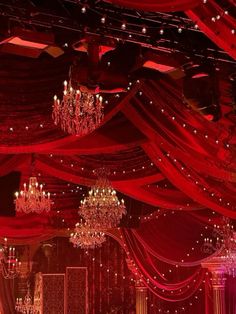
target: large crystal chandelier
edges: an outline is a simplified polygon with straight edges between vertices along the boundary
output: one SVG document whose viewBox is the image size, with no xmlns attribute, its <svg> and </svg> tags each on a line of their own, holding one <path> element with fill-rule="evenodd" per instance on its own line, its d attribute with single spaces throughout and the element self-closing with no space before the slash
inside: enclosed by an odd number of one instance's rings
<svg viewBox="0 0 236 314">
<path fill-rule="evenodd" d="M 75 247 L 79 247 L 83 249 L 92 249 L 96 247 L 100 247 L 105 240 L 106 240 L 105 233 L 101 231 L 96 230 L 90 226 L 90 224 L 81 220 L 80 222 L 76 224 L 75 228 L 75 232 L 70 235 L 70 241 L 74 246 Z"/>
<path fill-rule="evenodd" d="M 126 208 L 123 199 L 119 200 L 116 193 L 107 177 L 108 173 L 107 169 L 101 168 L 96 171 L 98 178 L 94 186 L 92 186 L 88 196 L 81 200 L 81 204 L 79 208 L 79 213 L 85 220 L 85 221 L 89 222 L 92 227 L 96 229 L 104 229 L 117 227 L 121 220 L 122 216 L 126 214 Z"/>
<path fill-rule="evenodd" d="M 75 89 L 72 87 L 71 80 L 68 81 L 70 82 L 64 81 L 64 86 L 63 99 L 60 103 L 60 101 L 55 94 L 54 99 L 54 103 L 52 115 L 55 124 L 60 126 L 62 130 L 70 134 L 82 136 L 92 132 L 98 127 L 103 119 L 104 115 L 103 111 L 102 98 L 99 94 L 94 95 L 88 91 L 85 92 L 80 89 Z"/>
<path fill-rule="evenodd" d="M 20 268 L 21 264 L 16 256 L 16 252 L 15 247 L 9 246 L 7 244 L 7 238 L 4 238 L 4 245 L 0 247 L 0 269 L 2 276 L 6 279 L 12 279 L 18 276 L 20 272 Z"/>
<path fill-rule="evenodd" d="M 45 193 L 45 191 L 43 191 L 43 185 L 41 184 L 39 185 L 36 177 L 30 177 L 29 179 L 29 183 L 28 188 L 25 182 L 24 185 L 24 189 L 19 192 L 15 193 L 16 198 L 15 202 L 16 206 L 16 211 L 18 212 L 22 212 L 27 214 L 32 212 L 33 213 L 37 213 L 39 214 L 43 212 L 49 212 L 51 208 L 51 204 L 50 193 Z"/>
<path fill-rule="evenodd" d="M 223 217 L 223 223 L 220 225 L 214 225 L 214 227 L 211 238 L 208 237 L 204 239 L 204 243 L 202 248 L 204 253 L 212 254 L 218 251 L 222 260 L 222 265 L 225 269 L 228 274 L 234 277 L 236 276 L 236 234 L 234 231 L 234 226 L 230 223 L 230 219 L 226 217 Z"/>
<path fill-rule="evenodd" d="M 16 312 L 24 314 L 35 314 L 39 313 L 38 310 L 33 303 L 33 301 L 30 292 L 30 288 L 28 284 L 27 292 L 24 298 L 25 299 L 19 298 L 17 298 L 16 301 L 15 308 Z"/>
</svg>

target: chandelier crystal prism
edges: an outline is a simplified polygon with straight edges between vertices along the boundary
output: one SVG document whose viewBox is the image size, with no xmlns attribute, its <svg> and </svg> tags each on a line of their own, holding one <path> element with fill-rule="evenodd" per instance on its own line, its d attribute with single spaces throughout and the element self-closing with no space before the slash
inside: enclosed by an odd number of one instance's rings
<svg viewBox="0 0 236 314">
<path fill-rule="evenodd" d="M 81 136 L 88 134 L 95 130 L 101 123 L 104 117 L 102 101 L 102 97 L 98 94 L 94 95 L 88 91 L 85 92 L 80 89 L 75 89 L 72 87 L 71 80 L 69 80 L 69 84 L 66 80 L 64 83 L 63 99 L 64 100 L 60 101 L 55 94 L 54 98 L 54 102 L 52 115 L 55 125 L 59 125 L 63 131 L 69 134 Z"/>
<path fill-rule="evenodd" d="M 79 208 L 79 213 L 93 228 L 98 229 L 103 229 L 114 228 L 118 226 L 122 217 L 122 216 L 126 214 L 126 208 L 123 199 L 119 200 L 116 193 L 107 177 L 109 173 L 107 169 L 101 168 L 95 171 L 98 177 L 94 186 L 92 186 L 88 196 L 81 200 L 81 204 Z"/>
<path fill-rule="evenodd" d="M 234 231 L 234 227 L 231 223 L 229 218 L 223 216 L 223 221 L 221 226 L 219 225 L 214 225 L 211 239 L 210 237 L 204 238 L 204 243 L 202 247 L 203 252 L 209 254 L 213 254 L 219 250 L 219 255 L 222 260 L 222 266 L 225 270 L 227 274 L 231 276 L 236 277 L 236 234 Z"/>
<path fill-rule="evenodd" d="M 105 233 L 101 231 L 97 230 L 96 230 L 90 226 L 88 222 L 85 222 L 81 220 L 80 222 L 76 224 L 74 234 L 73 232 L 70 236 L 70 241 L 73 245 L 75 247 L 79 247 L 83 249 L 93 249 L 102 245 L 102 243 L 106 241 Z"/>
<path fill-rule="evenodd" d="M 16 256 L 16 252 L 15 247 L 9 246 L 7 244 L 7 238 L 4 238 L 4 245 L 0 247 L 0 269 L 2 276 L 6 279 L 13 279 L 17 277 L 20 273 L 21 261 L 20 263 L 18 259 Z"/>
<path fill-rule="evenodd" d="M 39 214 L 43 212 L 49 212 L 51 208 L 51 204 L 52 202 L 50 198 L 50 192 L 46 193 L 43 189 L 43 185 L 41 184 L 39 185 L 36 177 L 30 177 L 29 179 L 29 183 L 28 188 L 25 182 L 24 185 L 24 189 L 19 192 L 15 193 L 16 198 L 15 203 L 15 207 L 17 212 L 22 212 L 27 214 L 30 213 L 37 213 Z"/>
</svg>

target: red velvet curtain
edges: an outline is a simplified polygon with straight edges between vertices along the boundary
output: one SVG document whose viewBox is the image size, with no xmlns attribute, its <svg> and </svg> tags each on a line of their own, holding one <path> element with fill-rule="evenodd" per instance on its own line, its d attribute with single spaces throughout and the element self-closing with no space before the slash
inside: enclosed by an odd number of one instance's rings
<svg viewBox="0 0 236 314">
<path fill-rule="evenodd" d="M 14 284 L 13 280 L 8 280 L 4 279 L 1 275 L 0 280 L 0 309 L 1 313 L 6 314 L 11 314 L 15 313 L 15 307 L 14 288 Z"/>
</svg>

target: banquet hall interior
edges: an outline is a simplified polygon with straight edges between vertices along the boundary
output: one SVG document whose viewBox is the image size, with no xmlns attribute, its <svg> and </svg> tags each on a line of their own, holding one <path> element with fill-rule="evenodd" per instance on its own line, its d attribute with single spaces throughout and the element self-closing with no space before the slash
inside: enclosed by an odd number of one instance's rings
<svg viewBox="0 0 236 314">
<path fill-rule="evenodd" d="M 236 4 L 234 0 L 4 0 L 0 1 L 0 314 L 57 314 L 236 314 L 236 114 Z"/>
</svg>

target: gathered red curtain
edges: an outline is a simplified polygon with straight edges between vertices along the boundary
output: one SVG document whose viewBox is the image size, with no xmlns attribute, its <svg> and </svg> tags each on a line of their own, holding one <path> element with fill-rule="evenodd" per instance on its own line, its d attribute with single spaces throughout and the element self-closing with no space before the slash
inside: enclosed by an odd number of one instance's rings
<svg viewBox="0 0 236 314">
<path fill-rule="evenodd" d="M 126 252 L 129 257 L 130 258 L 137 273 L 137 277 L 141 279 L 144 284 L 156 295 L 163 300 L 172 302 L 183 301 L 189 298 L 198 291 L 198 290 L 203 283 L 203 279 L 205 276 L 205 271 L 199 266 L 185 267 L 173 265 L 169 265 L 156 258 L 155 256 L 148 252 L 144 243 L 140 243 L 130 230 L 123 230 L 123 235 L 126 245 Z M 152 232 L 153 242 L 156 241 L 160 243 L 157 237 L 153 236 Z"/>
<path fill-rule="evenodd" d="M 125 243 L 125 250 L 132 270 L 135 277 L 142 281 L 159 301 L 153 305 L 154 309 L 150 308 L 151 313 L 156 313 L 161 308 L 163 312 L 185 311 L 187 313 L 202 313 L 213 314 L 213 309 L 211 283 L 211 276 L 207 271 L 201 268 L 201 262 L 208 256 L 202 251 L 202 247 L 204 240 L 201 235 L 206 233 L 204 218 L 204 213 L 202 210 L 202 215 L 192 215 L 192 213 L 176 212 L 160 213 L 157 217 L 151 215 L 142 223 L 138 229 L 122 229 L 122 236 Z M 218 221 L 216 216 L 212 223 Z"/>
<path fill-rule="evenodd" d="M 11 314 L 15 313 L 15 307 L 14 288 L 14 284 L 13 280 L 8 280 L 4 279 L 1 275 L 0 280 L 0 313 L 3 314 Z"/>
<path fill-rule="evenodd" d="M 200 115 L 183 106 L 179 87 L 174 82 L 164 79 L 157 82 L 149 81 L 140 85 L 142 95 L 138 92 L 127 102 L 125 106 L 121 105 L 122 112 L 95 132 L 81 139 L 74 137 L 63 137 L 64 144 L 49 146 L 53 143 L 27 145 L 28 152 L 33 149 L 36 154 L 36 174 L 41 176 L 40 180 L 46 183 L 47 191 L 61 191 L 61 197 L 55 196 L 55 209 L 73 209 L 78 208 L 78 194 L 71 194 L 66 182 L 76 185 L 72 188 L 77 190 L 77 185 L 90 186 L 96 179 L 92 171 L 101 165 L 101 148 L 106 153 L 107 163 L 112 171 L 110 179 L 117 190 L 142 202 L 168 210 L 182 210 L 189 211 L 209 208 L 229 217 L 236 218 L 235 209 L 236 199 L 235 195 L 236 167 L 232 142 L 235 142 L 235 134 L 220 121 L 215 123 L 207 121 Z M 22 172 L 22 183 L 27 182 L 30 174 L 30 158 L 26 154 L 9 155 L 1 154 L 0 174 L 4 175 L 14 170 Z M 5 230 L 1 233 L 4 237 L 4 233 L 13 235 L 15 231 Z M 21 153 L 22 145 L 13 147 Z M 16 225 L 9 223 L 10 228 L 15 229 Z M 50 225 L 50 221 L 46 221 L 45 226 Z M 36 236 L 33 230 L 31 235 Z M 44 149 L 41 145 L 47 145 Z M 10 150 L 11 146 L 5 146 Z"/>
<path fill-rule="evenodd" d="M 235 162 L 233 158 L 233 151 L 229 142 L 234 136 L 229 129 L 223 129 L 223 125 L 219 123 L 213 123 L 207 122 L 204 118 L 199 115 L 194 113 L 183 107 L 180 93 L 169 82 L 154 83 L 156 88 L 152 88 L 152 82 L 146 84 L 141 97 L 138 93 L 131 105 L 124 108 L 123 112 L 130 121 L 151 140 L 141 146 L 153 163 L 176 188 L 204 207 L 211 208 L 224 215 L 234 218 L 236 217 L 235 210 L 236 199 L 235 194 Z M 191 207 L 191 203 L 187 203 L 187 207 Z M 218 184 L 223 181 L 226 184 Z"/>
<path fill-rule="evenodd" d="M 19 67 L 14 71 L 19 77 L 8 77 L 1 81 L 2 91 L 10 87 L 12 82 L 17 81 L 16 89 L 21 91 L 27 98 L 22 97 L 17 109 L 21 114 L 15 119 L 15 108 L 11 104 L 16 102 L 15 95 L 8 91 L 9 98 L 1 94 L 0 118 L 6 119 L 0 126 L 0 132 L 5 135 L 0 137 L 0 175 L 3 176 L 15 170 L 22 172 L 21 183 L 27 182 L 30 175 L 30 153 L 36 153 L 35 173 L 46 186 L 54 201 L 52 214 L 46 215 L 27 215 L 16 213 L 16 217 L 0 217 L 0 236 L 10 238 L 8 243 L 27 244 L 43 241 L 58 235 L 58 229 L 62 230 L 68 236 L 77 219 L 79 202 L 87 193 L 86 186 L 93 184 L 96 178 L 92 171 L 101 165 L 102 156 L 111 171 L 111 180 L 115 190 L 149 205 L 155 206 L 168 213 L 167 222 L 164 215 L 157 219 L 149 219 L 136 230 L 126 229 L 122 233 L 126 244 L 126 252 L 134 264 L 138 276 L 155 295 L 164 301 L 183 302 L 201 292 L 209 287 L 204 285 L 205 273 L 199 265 L 205 257 L 201 249 L 203 237 L 209 232 L 204 228 L 217 222 L 212 211 L 236 219 L 236 166 L 234 145 L 236 140 L 235 130 L 224 125 L 223 121 L 213 122 L 206 121 L 203 117 L 184 106 L 179 85 L 167 78 L 155 82 L 150 80 L 140 84 L 123 96 L 121 101 L 112 101 L 105 115 L 105 124 L 93 133 L 82 138 L 68 136 L 52 123 L 50 105 L 46 96 L 52 93 L 52 89 L 60 91 L 60 86 L 51 86 L 50 81 L 56 81 L 54 76 L 63 80 L 68 69 L 68 63 L 61 74 L 59 57 L 50 69 L 45 64 L 41 71 L 39 60 L 35 60 L 34 79 L 28 77 L 31 88 L 21 79 Z M 212 0 L 206 3 L 195 1 L 124 1 L 113 1 L 117 4 L 160 11 L 184 10 L 214 42 L 235 58 L 235 49 L 231 30 L 235 21 Z M 14 313 L 10 291 L 3 283 L 0 287 L 1 296 L 9 292 L 6 297 L 9 301 L 4 313 Z M 35 104 L 31 104 L 32 94 L 37 86 L 36 96 L 40 97 Z M 210 19 L 219 13 L 221 18 L 214 22 Z M 210 308 L 210 300 L 206 297 L 206 308 Z M 42 94 L 42 87 L 47 90 Z"/>
<path fill-rule="evenodd" d="M 145 247 L 145 251 L 162 261 L 174 265 L 179 265 L 189 267 L 199 265 L 207 256 L 202 250 L 202 246 L 204 242 L 203 238 L 201 234 L 205 233 L 205 228 L 206 224 L 201 221 L 190 213 L 175 211 L 177 212 L 170 212 L 166 214 L 162 214 L 156 218 L 151 219 L 141 224 L 139 228 L 131 231 L 133 238 Z M 172 249 L 168 251 L 167 247 L 171 247 Z"/>
</svg>

